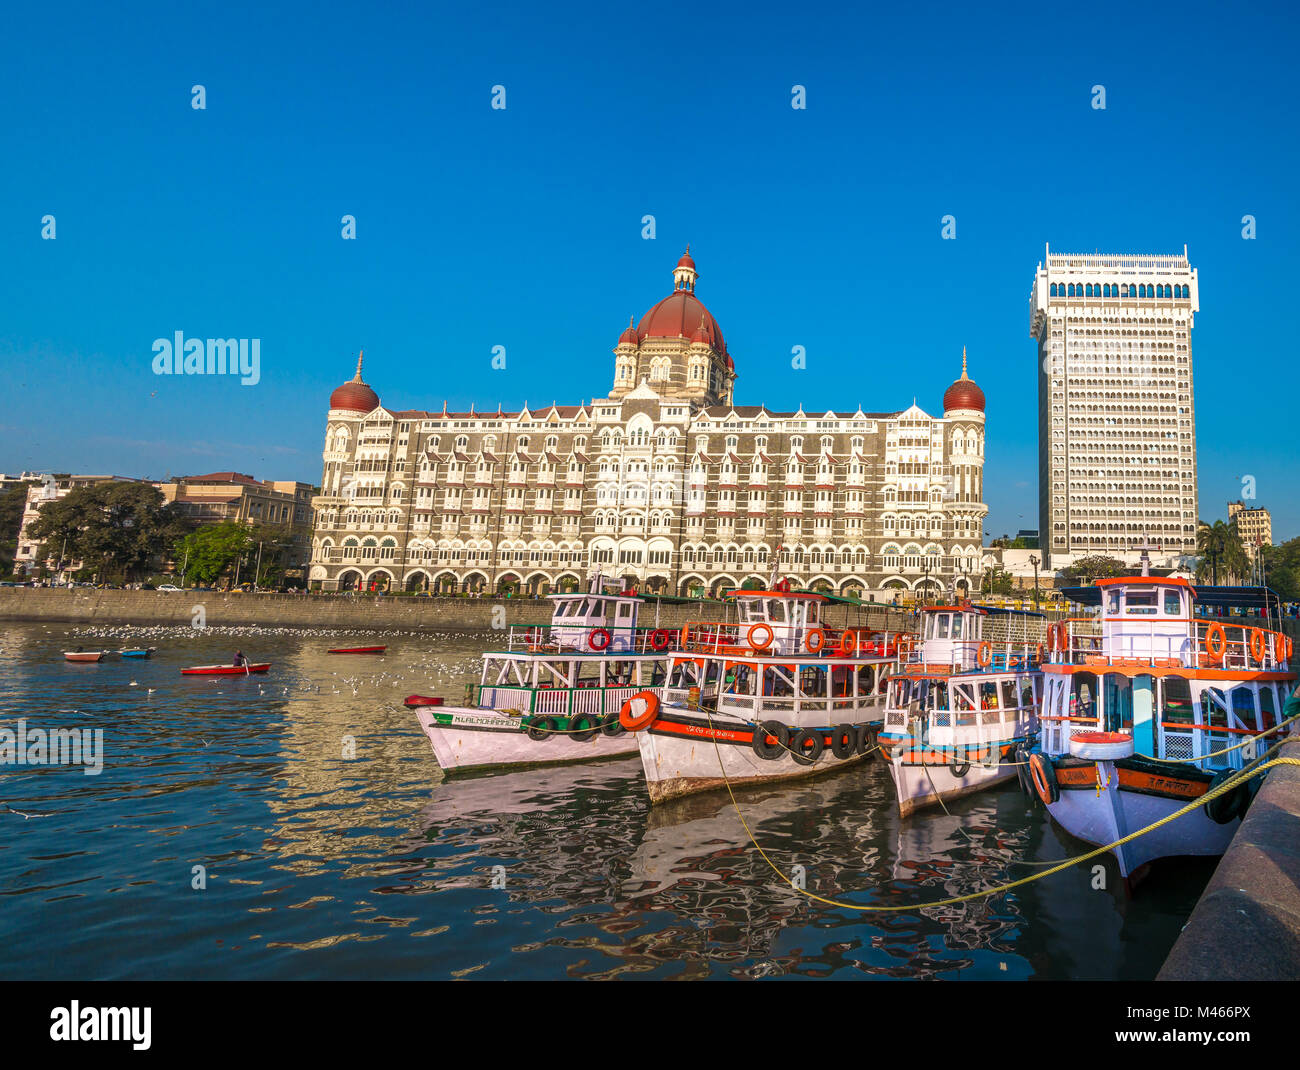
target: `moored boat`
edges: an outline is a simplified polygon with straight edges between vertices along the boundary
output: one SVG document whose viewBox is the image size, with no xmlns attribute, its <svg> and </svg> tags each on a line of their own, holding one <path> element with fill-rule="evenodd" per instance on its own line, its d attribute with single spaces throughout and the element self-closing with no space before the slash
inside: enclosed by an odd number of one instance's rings
<svg viewBox="0 0 1300 1070">
<path fill-rule="evenodd" d="M 211 665 L 190 667 L 181 669 L 181 673 L 187 675 L 244 675 L 256 673 L 264 673 L 268 671 L 271 663 L 250 663 L 243 665 Z"/>
<path fill-rule="evenodd" d="M 105 655 L 106 651 L 65 651 L 64 656 L 66 661 L 81 663 L 93 663 L 101 661 Z"/>
<path fill-rule="evenodd" d="M 890 684 L 884 726 L 879 738 L 882 756 L 888 761 L 901 814 L 975 792 L 1017 775 L 1017 751 L 1036 727 L 1036 708 L 1041 697 L 1042 675 L 1039 666 L 1043 619 L 1042 614 L 966 604 L 925 606 L 921 611 L 922 631 L 918 641 L 901 656 L 899 670 Z"/>
<path fill-rule="evenodd" d="M 152 646 L 147 648 L 126 648 L 119 651 L 120 657 L 139 658 L 149 658 L 156 649 Z"/>
<path fill-rule="evenodd" d="M 636 696 L 619 716 L 624 727 L 636 734 L 652 803 L 727 786 L 737 787 L 810 776 L 840 768 L 872 752 L 883 715 L 886 685 L 896 659 L 858 650 L 859 630 L 823 628 L 820 611 L 831 599 L 817 592 L 791 591 L 788 581 L 770 590 L 732 591 L 738 618 L 737 623 L 705 622 L 686 626 L 669 661 L 669 676 L 662 696 Z"/>
<path fill-rule="evenodd" d="M 665 657 L 658 647 L 672 643 L 668 631 L 638 627 L 638 614 L 646 600 L 632 591 L 605 591 L 598 573 L 587 592 L 550 595 L 555 606 L 550 625 L 509 629 L 506 649 L 484 652 L 480 684 L 468 686 L 464 705 L 445 705 L 440 698 L 412 695 L 404 703 L 414 711 L 444 772 L 477 772 L 511 767 L 577 762 L 635 754 L 638 742 L 619 724 L 620 709 L 635 695 L 645 692 L 657 695 L 665 676 Z"/>
<path fill-rule="evenodd" d="M 1064 593 L 1080 604 L 1100 607 L 1097 617 L 1074 618 L 1054 627 L 1049 637 L 1040 741 L 1030 758 L 1033 788 L 1056 822 L 1077 838 L 1096 845 L 1110 844 L 1173 814 L 1238 772 L 1279 737 L 1275 731 L 1296 678 L 1290 668 L 1293 640 L 1275 628 L 1195 616 L 1194 607 L 1272 609 L 1278 597 L 1268 589 L 1201 587 L 1180 579 L 1144 575 L 1102 580 Z M 1123 877 L 1131 879 L 1149 862 L 1172 855 L 1221 855 L 1235 832 L 1253 793 L 1244 783 L 1192 811 L 1113 849 Z"/>
<path fill-rule="evenodd" d="M 334 648 L 326 651 L 330 654 L 383 654 L 387 649 L 386 645 L 379 645 L 377 646 L 371 646 L 344 648 Z"/>
</svg>

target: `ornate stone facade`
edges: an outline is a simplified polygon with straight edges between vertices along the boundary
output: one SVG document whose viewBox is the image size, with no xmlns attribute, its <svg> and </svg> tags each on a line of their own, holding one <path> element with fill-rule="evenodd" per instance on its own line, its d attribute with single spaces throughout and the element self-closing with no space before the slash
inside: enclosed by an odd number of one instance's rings
<svg viewBox="0 0 1300 1070">
<path fill-rule="evenodd" d="M 594 567 L 651 591 L 696 594 L 765 583 L 773 569 L 807 586 L 887 600 L 904 591 L 960 592 L 978 576 L 983 521 L 984 397 L 965 370 L 944 395 L 944 417 L 934 418 L 915 404 L 903 411 L 778 412 L 732 403 L 736 371 L 717 322 L 695 295 L 697 272 L 688 251 L 674 270 L 674 290 L 618 338 L 611 394 L 586 405 L 491 413 L 385 409 L 360 374 L 334 392 L 327 421 L 321 494 L 316 499 L 310 584 L 325 589 L 370 588 L 547 592 L 577 586 Z"/>
</svg>

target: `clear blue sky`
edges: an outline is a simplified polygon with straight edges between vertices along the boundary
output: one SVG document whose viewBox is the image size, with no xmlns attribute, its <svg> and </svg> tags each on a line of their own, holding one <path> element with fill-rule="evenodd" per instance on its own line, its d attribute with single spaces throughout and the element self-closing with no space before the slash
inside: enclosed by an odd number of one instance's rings
<svg viewBox="0 0 1300 1070">
<path fill-rule="evenodd" d="M 318 480 L 327 398 L 366 348 L 366 377 L 390 408 L 574 403 L 608 391 L 618 332 L 671 288 L 671 268 L 689 240 L 701 273 L 698 294 L 720 321 L 739 371 L 738 403 L 887 411 L 917 401 L 935 414 L 965 345 L 988 400 L 988 531 L 1037 527 L 1035 346 L 1028 333 L 1028 290 L 1042 251 L 1188 252 L 1200 275 L 1201 308 L 1193 335 L 1202 518 L 1218 517 L 1250 474 L 1281 538 L 1300 534 L 1300 480 L 1292 437 L 1296 336 L 1289 295 L 1297 241 L 1296 14 L 1281 6 L 1244 12 L 1216 3 L 925 7 L 879 14 L 810 5 L 564 5 L 524 14 L 510 5 L 389 8 L 320 3 L 268 14 L 257 5 L 9 6 L 0 51 L 0 361 L 9 389 L 0 427 L 0 470 L 50 469 L 152 476 L 233 469 L 263 477 Z M 151 343 L 180 330 L 189 336 L 261 338 L 261 383 L 153 375 Z M 342 215 L 357 217 L 357 241 L 340 239 Z M 943 215 L 957 217 L 957 240 L 939 239 Z M 807 86 L 807 110 L 790 108 L 792 85 Z M 790 369 L 791 346 L 807 348 L 807 370 Z M 1258 218 L 1258 239 L 1241 240 L 1244 214 Z M 206 86 L 207 110 L 191 109 L 193 84 Z M 489 108 L 493 85 L 506 86 L 506 110 Z M 657 216 L 657 239 L 641 239 L 644 214 Z M 44 214 L 56 216 L 57 239 L 40 239 Z M 1092 85 L 1106 86 L 1106 111 L 1091 108 Z M 507 369 L 490 368 L 492 346 L 506 346 Z"/>
</svg>

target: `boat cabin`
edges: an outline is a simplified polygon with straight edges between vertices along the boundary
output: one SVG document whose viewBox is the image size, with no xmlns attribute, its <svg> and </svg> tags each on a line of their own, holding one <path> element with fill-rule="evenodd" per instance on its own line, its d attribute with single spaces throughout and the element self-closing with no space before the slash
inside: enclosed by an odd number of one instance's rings
<svg viewBox="0 0 1300 1070">
<path fill-rule="evenodd" d="M 791 592 L 786 584 L 784 589 L 766 590 L 737 590 L 732 595 L 738 614 L 738 638 L 752 649 L 760 649 L 779 654 L 793 654 L 808 651 L 808 634 L 821 627 L 821 607 L 825 600 L 822 596 L 808 592 Z"/>
<path fill-rule="evenodd" d="M 921 609 L 921 631 L 919 648 L 913 652 L 910 660 L 926 665 L 945 666 L 954 671 L 974 670 L 977 666 L 977 656 L 983 637 L 983 618 L 986 614 L 986 610 L 966 604 L 958 606 L 926 606 Z"/>
</svg>

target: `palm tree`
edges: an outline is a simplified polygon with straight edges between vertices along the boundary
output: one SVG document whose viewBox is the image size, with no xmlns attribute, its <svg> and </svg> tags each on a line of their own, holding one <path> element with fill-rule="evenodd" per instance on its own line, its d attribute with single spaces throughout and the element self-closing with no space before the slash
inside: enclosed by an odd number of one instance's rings
<svg viewBox="0 0 1300 1070">
<path fill-rule="evenodd" d="M 1215 585 L 1219 584 L 1220 567 L 1225 578 L 1239 581 L 1249 574 L 1250 563 L 1238 531 L 1236 517 L 1227 522 L 1216 520 L 1212 525 L 1202 521 L 1197 533 L 1197 551 L 1202 556 L 1197 568 L 1197 579 L 1204 579 L 1207 571 Z"/>
</svg>

